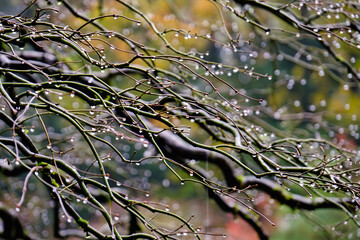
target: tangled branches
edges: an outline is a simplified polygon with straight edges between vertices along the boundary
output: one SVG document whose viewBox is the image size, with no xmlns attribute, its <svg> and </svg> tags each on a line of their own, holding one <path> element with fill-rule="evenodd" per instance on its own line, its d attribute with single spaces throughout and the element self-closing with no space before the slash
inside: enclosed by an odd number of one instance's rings
<svg viewBox="0 0 360 240">
<path fill-rule="evenodd" d="M 22 187 L 8 193 L 7 198 L 19 198 L 18 202 L 9 204 L 20 214 L 25 207 L 28 185 L 48 191 L 44 198 L 50 196 L 54 200 L 47 203 L 37 202 L 41 209 L 53 208 L 55 235 L 62 237 L 76 236 L 103 239 L 175 239 L 191 235 L 200 240 L 203 235 L 223 236 L 194 226 L 191 219 L 174 212 L 155 195 L 152 201 L 156 180 L 150 180 L 152 175 L 164 176 L 159 168 L 172 173 L 174 183 L 182 185 L 203 186 L 208 194 L 222 210 L 244 218 L 257 232 L 261 239 L 267 239 L 267 234 L 263 231 L 261 218 L 274 225 L 272 220 L 255 208 L 256 193 L 264 192 L 280 203 L 295 208 L 305 209 L 334 208 L 343 210 L 357 227 L 360 223 L 357 217 L 359 202 L 358 166 L 359 152 L 354 145 L 330 139 L 325 133 L 334 132 L 345 133 L 339 124 L 327 124 L 327 112 L 303 112 L 293 115 L 288 107 L 274 111 L 270 104 L 275 93 L 268 94 L 266 89 L 284 86 L 290 90 L 298 80 L 303 86 L 304 80 L 283 76 L 277 65 L 284 59 L 293 66 L 300 66 L 307 75 L 315 73 L 340 82 L 355 92 L 358 85 L 358 75 L 352 62 L 353 56 L 338 51 L 337 44 L 357 48 L 359 31 L 356 19 L 357 7 L 348 3 L 346 7 L 337 4 L 322 8 L 310 2 L 298 2 L 280 6 L 257 1 L 205 1 L 216 17 L 218 22 L 187 22 L 180 9 L 168 2 L 171 13 L 164 16 L 164 22 L 146 10 L 151 4 L 138 5 L 129 1 L 85 1 L 79 4 L 59 0 L 54 6 L 51 2 L 32 1 L 21 13 L 1 16 L 0 37 L 1 44 L 0 59 L 1 122 L 0 151 L 2 159 L 1 174 L 10 178 L 23 179 Z M 257 12 L 262 10 L 269 17 L 285 21 L 289 26 L 281 28 L 266 25 L 266 21 Z M 338 19 L 348 17 L 350 22 L 322 25 L 317 21 L 323 14 Z M 257 72 L 253 66 L 264 65 L 263 60 L 274 64 L 274 74 Z M 294 130 L 285 124 L 296 122 L 294 118 L 301 122 L 314 124 L 314 128 L 299 133 L 303 125 L 295 126 Z M 244 81 L 259 81 L 264 86 L 254 89 L 243 89 Z M 350 135 L 358 140 L 357 125 L 353 124 Z M 2 237 L 17 237 L 10 231 L 4 231 Z M 2 217 L 16 214 L 2 210 Z M 179 28 L 165 25 L 178 21 Z M 170 185 L 169 181 L 160 181 L 165 188 Z M 329 43 L 323 35 L 329 35 L 333 42 Z M 340 31 L 346 31 L 349 37 L 342 37 Z M 243 33 L 237 33 L 240 25 L 244 27 Z M 30 233 L 26 238 L 37 238 Z M 81 230 L 71 229 L 77 225 Z"/>
</svg>

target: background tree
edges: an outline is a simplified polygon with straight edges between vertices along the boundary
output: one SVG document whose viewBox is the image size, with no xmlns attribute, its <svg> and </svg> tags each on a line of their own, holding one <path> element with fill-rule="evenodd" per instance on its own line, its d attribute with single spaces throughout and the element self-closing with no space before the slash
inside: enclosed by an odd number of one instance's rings
<svg viewBox="0 0 360 240">
<path fill-rule="evenodd" d="M 230 238 L 224 229 L 216 230 L 214 218 L 208 214 L 215 206 L 245 220 L 256 232 L 260 239 L 280 238 L 282 232 L 269 229 L 267 225 L 281 225 L 281 217 L 288 221 L 289 216 L 271 214 L 271 210 L 293 211 L 293 221 L 299 213 L 324 231 L 316 238 L 355 238 L 360 236 L 358 215 L 359 205 L 358 162 L 360 154 L 358 147 L 359 65 L 357 61 L 359 50 L 359 4 L 351 1 L 224 1 L 220 0 L 174 1 L 124 1 L 118 0 L 66 1 L 22 1 L 10 7 L 4 3 L 0 21 L 0 74 L 1 108 L 0 112 L 1 200 L 2 238 L 12 239 L 67 238 L 71 237 L 109 239 L 202 239 Z M 199 200 L 188 204 L 190 196 Z M 201 208 L 192 206 L 200 201 Z M 281 210 L 279 205 L 290 207 Z"/>
</svg>

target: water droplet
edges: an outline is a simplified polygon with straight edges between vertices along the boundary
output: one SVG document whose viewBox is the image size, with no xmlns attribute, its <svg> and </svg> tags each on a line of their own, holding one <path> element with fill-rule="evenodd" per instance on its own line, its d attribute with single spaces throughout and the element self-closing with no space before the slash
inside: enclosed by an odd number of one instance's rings
<svg viewBox="0 0 360 240">
<path fill-rule="evenodd" d="M 148 197 L 150 196 L 150 193 L 148 191 L 145 196 Z"/>
<path fill-rule="evenodd" d="M 72 218 L 70 217 L 68 217 L 67 220 L 68 223 L 71 223 L 72 222 Z"/>
<path fill-rule="evenodd" d="M 117 186 L 121 186 L 121 183 L 119 182 L 116 183 Z"/>
<path fill-rule="evenodd" d="M 20 212 L 20 208 L 18 207 L 16 207 L 15 210 L 16 212 Z"/>
</svg>

